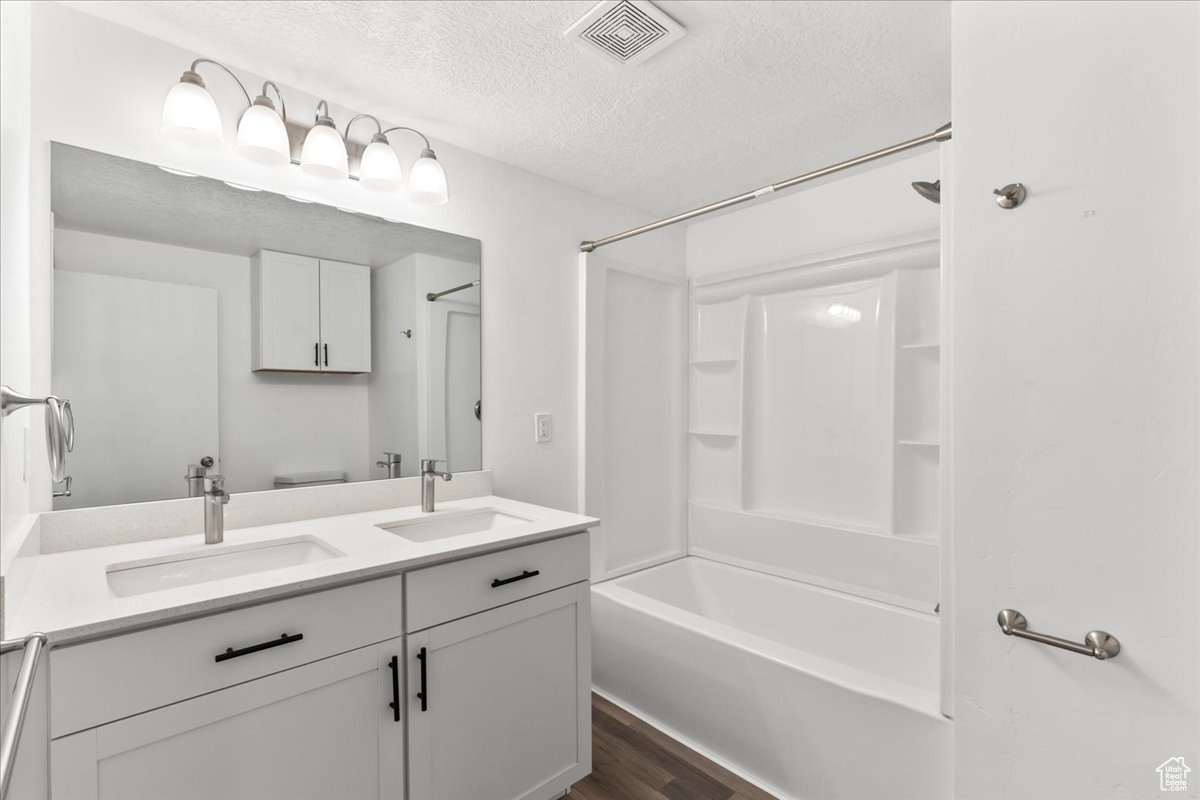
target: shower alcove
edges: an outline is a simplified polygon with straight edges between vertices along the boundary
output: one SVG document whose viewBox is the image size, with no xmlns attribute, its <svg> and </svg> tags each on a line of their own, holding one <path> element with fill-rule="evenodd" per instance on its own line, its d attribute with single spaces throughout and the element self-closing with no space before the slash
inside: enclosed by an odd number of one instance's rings
<svg viewBox="0 0 1200 800">
<path fill-rule="evenodd" d="M 691 553 L 927 612 L 937 605 L 940 449 L 939 247 L 935 241 L 881 250 L 857 257 L 694 286 L 691 295 L 689 454 L 690 479 Z"/>
</svg>

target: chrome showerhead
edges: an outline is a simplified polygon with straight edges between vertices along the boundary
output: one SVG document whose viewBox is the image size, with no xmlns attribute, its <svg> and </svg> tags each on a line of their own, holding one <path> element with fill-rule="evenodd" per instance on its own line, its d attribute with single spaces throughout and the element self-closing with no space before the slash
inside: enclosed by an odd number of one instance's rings
<svg viewBox="0 0 1200 800">
<path fill-rule="evenodd" d="M 912 187 L 923 197 L 935 203 L 940 204 L 940 179 L 933 182 L 920 181 L 912 182 Z"/>
</svg>

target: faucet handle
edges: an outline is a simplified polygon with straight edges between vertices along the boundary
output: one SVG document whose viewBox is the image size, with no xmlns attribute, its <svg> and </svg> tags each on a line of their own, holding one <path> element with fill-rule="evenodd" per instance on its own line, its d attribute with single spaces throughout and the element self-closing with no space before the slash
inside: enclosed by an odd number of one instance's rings
<svg viewBox="0 0 1200 800">
<path fill-rule="evenodd" d="M 229 499 L 229 495 L 224 488 L 224 476 L 219 474 L 209 474 L 204 477 L 204 494 L 222 498 L 222 503 L 227 503 Z"/>
</svg>

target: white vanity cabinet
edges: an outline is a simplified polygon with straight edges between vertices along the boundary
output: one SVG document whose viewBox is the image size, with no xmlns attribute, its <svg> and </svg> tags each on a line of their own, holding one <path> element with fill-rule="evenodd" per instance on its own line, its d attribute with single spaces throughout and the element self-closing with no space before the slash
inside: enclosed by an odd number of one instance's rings
<svg viewBox="0 0 1200 800">
<path fill-rule="evenodd" d="M 392 680 L 402 648 L 400 638 L 328 658 L 57 739 L 51 742 L 51 798 L 130 800 L 241 798 L 290 800 L 341 798 L 402 800 L 404 793 L 403 766 L 403 722 L 394 715 Z"/>
<path fill-rule="evenodd" d="M 252 367 L 253 371 L 287 371 L 356 373 L 369 372 L 371 367 L 370 316 L 370 267 L 272 251 L 261 250 L 253 256 L 251 267 Z"/>
<path fill-rule="evenodd" d="M 191 800 L 230 799 L 547 800 L 557 797 L 591 771 L 589 577 L 588 533 L 579 532 L 339 587 L 55 648 L 49 653 L 50 800 Z"/>
<path fill-rule="evenodd" d="M 50 671 L 51 714 L 50 775 L 51 800 L 163 798 L 386 798 L 400 800 L 404 797 L 403 646 L 401 635 L 402 578 L 395 576 L 53 650 Z"/>
<path fill-rule="evenodd" d="M 428 618 L 417 608 L 436 593 L 459 599 L 459 606 L 441 605 L 452 616 L 474 605 L 476 613 L 407 634 L 408 800 L 550 800 L 591 771 L 590 704 L 590 646 L 587 535 L 580 534 L 417 571 L 409 575 L 407 586 L 410 620 Z M 491 597 L 489 610 L 477 610 L 483 597 Z"/>
</svg>

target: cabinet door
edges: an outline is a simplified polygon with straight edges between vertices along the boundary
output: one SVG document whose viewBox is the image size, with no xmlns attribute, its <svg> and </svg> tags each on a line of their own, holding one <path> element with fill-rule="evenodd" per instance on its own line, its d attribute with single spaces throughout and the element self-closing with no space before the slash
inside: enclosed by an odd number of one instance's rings
<svg viewBox="0 0 1200 800">
<path fill-rule="evenodd" d="M 584 582 L 439 626 L 408 637 L 409 800 L 549 800 L 589 773 L 591 768 L 589 586 Z"/>
<path fill-rule="evenodd" d="M 320 337 L 320 276 L 318 259 L 307 257 L 261 250 L 252 261 L 252 312 L 254 316 L 252 353 L 254 370 L 318 371 L 322 368 L 319 357 Z"/>
<path fill-rule="evenodd" d="M 321 361 L 323 370 L 339 372 L 369 372 L 371 367 L 371 332 L 370 267 L 325 260 L 320 261 L 320 315 L 322 346 Z"/>
<path fill-rule="evenodd" d="M 393 693 L 393 675 L 400 671 L 403 641 L 396 638 L 51 741 L 51 797 L 55 800 L 125 800 L 210 799 L 283 800 L 342 798 L 403 798 L 403 723 L 389 703 L 403 704 Z"/>
</svg>

